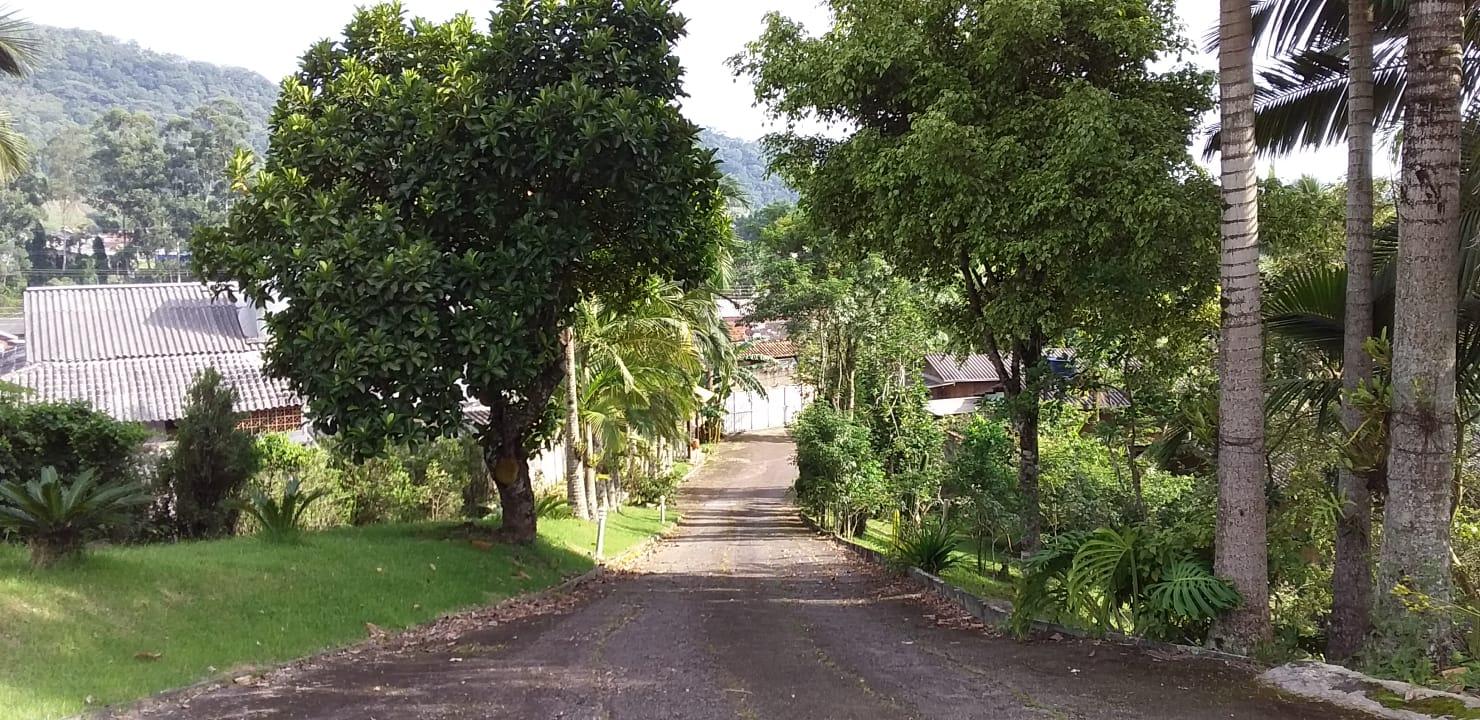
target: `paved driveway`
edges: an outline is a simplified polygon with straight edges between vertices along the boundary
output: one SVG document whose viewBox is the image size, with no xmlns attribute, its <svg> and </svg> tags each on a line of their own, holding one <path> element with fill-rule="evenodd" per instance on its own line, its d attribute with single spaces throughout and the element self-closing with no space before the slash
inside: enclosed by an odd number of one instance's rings
<svg viewBox="0 0 1480 720">
<path fill-rule="evenodd" d="M 903 587 L 806 530 L 785 500 L 794 474 L 790 442 L 780 434 L 756 434 L 725 444 L 685 492 L 683 527 L 628 576 L 600 584 L 552 611 L 517 620 L 467 623 L 451 635 L 410 647 L 371 650 L 331 657 L 256 684 L 219 688 L 188 700 L 156 703 L 137 715 L 152 718 L 807 718 L 1080 718 L 1098 720 L 1117 718 L 1348 718 L 1330 709 L 1285 700 L 1257 687 L 1247 673 L 1214 662 L 1154 657 L 1118 647 L 1077 641 L 1023 643 L 988 633 L 924 603 Z"/>
</svg>

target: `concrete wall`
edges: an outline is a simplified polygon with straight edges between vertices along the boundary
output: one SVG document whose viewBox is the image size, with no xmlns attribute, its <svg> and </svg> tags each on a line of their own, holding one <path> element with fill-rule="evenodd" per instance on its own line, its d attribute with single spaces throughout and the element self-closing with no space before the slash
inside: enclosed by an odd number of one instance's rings
<svg viewBox="0 0 1480 720">
<path fill-rule="evenodd" d="M 736 393 L 728 398 L 725 404 L 727 412 L 724 421 L 723 431 L 726 435 L 740 432 L 783 427 L 789 424 L 799 412 L 812 401 L 814 393 L 810 387 L 797 384 L 771 386 L 765 395 L 749 392 Z"/>
</svg>

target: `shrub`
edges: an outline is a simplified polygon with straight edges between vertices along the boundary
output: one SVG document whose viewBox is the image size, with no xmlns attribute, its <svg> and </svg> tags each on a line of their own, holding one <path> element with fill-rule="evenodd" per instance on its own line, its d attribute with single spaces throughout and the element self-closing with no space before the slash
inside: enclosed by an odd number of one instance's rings
<svg viewBox="0 0 1480 720">
<path fill-rule="evenodd" d="M 77 474 L 71 481 L 65 481 L 55 468 L 47 467 L 40 471 L 37 478 L 24 484 L 13 482 L 0 483 L 0 526 L 16 534 L 28 544 L 32 566 L 40 568 L 49 567 L 59 560 L 80 550 L 86 541 L 114 526 L 127 523 L 137 508 L 148 503 L 151 498 L 140 485 L 130 482 L 99 483 L 97 471 L 89 470 Z"/>
<path fill-rule="evenodd" d="M 298 478 L 291 478 L 287 482 L 279 498 L 271 497 L 259 490 L 254 490 L 247 501 L 239 503 L 239 508 L 257 523 L 264 538 L 274 542 L 286 542 L 296 539 L 301 531 L 304 514 L 317 501 L 329 493 L 324 489 L 302 491 Z"/>
<path fill-rule="evenodd" d="M 656 505 L 660 498 L 673 496 L 687 471 L 687 465 L 681 468 L 676 466 L 664 472 L 654 474 L 645 472 L 634 473 L 632 477 L 624 478 L 623 483 L 631 503 L 639 505 Z"/>
<path fill-rule="evenodd" d="M 1010 625 L 1021 635 L 1040 613 L 1076 619 L 1099 631 L 1116 630 L 1174 641 L 1200 642 L 1213 618 L 1238 604 L 1240 598 L 1229 584 L 1214 576 L 1206 563 L 1175 542 L 1175 538 L 1144 525 L 1123 529 L 1101 528 L 1091 532 L 1065 534 L 1051 539 L 1041 551 L 1025 562 Z"/>
<path fill-rule="evenodd" d="M 567 519 L 573 517 L 573 511 L 565 497 L 554 493 L 538 495 L 535 502 L 535 508 L 536 516 L 541 519 Z"/>
<path fill-rule="evenodd" d="M 865 520 L 889 504 L 890 500 L 883 470 L 874 453 L 868 428 L 819 401 L 798 414 L 793 433 L 797 444 L 798 478 L 795 485 L 798 499 L 804 509 L 825 521 L 831 519 L 839 531 L 854 534 L 861 532 Z"/>
<path fill-rule="evenodd" d="M 22 403 L 0 398 L 0 481 L 36 478 L 44 467 L 53 467 L 62 476 L 71 476 L 91 468 L 108 478 L 133 478 L 137 476 L 138 452 L 149 433 L 143 426 L 117 421 L 83 403 Z"/>
<path fill-rule="evenodd" d="M 1014 441 L 1004 421 L 977 414 L 961 430 L 961 442 L 950 457 L 945 472 L 944 487 L 954 504 L 963 510 L 976 550 L 977 569 L 983 570 L 983 557 L 988 546 L 1000 545 L 1011 547 L 1018 534 L 1018 493 L 1013 463 Z"/>
<path fill-rule="evenodd" d="M 259 465 L 252 436 L 237 427 L 243 417 L 232 409 L 238 397 L 235 389 L 225 385 L 220 374 L 209 367 L 198 374 L 188 391 L 184 414 L 178 424 L 174 449 L 163 469 L 175 501 L 174 516 L 177 529 L 181 537 L 198 538 L 229 534 L 235 525 L 240 506 L 232 501 L 239 496 Z"/>
<path fill-rule="evenodd" d="M 917 567 L 926 572 L 937 575 L 956 564 L 959 558 L 955 554 L 958 547 L 956 531 L 943 520 L 939 522 L 927 521 L 916 525 L 904 527 L 894 541 L 891 550 L 892 557 L 900 563 Z"/>
</svg>

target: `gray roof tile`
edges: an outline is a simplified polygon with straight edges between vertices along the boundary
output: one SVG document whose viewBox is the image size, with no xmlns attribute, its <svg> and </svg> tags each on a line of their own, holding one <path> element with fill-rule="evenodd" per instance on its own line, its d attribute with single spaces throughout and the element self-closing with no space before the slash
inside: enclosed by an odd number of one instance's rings
<svg viewBox="0 0 1480 720">
<path fill-rule="evenodd" d="M 104 360 L 260 350 L 260 341 L 244 337 L 238 322 L 236 305 L 224 300 L 214 301 L 208 288 L 196 282 L 146 285 L 65 286 L 29 288 L 23 297 L 29 362 Z"/>
<path fill-rule="evenodd" d="M 4 381 L 32 390 L 36 399 L 50 401 L 83 401 L 119 420 L 139 422 L 161 422 L 182 417 L 186 393 L 197 373 L 208 367 L 214 367 L 239 394 L 235 410 L 245 412 L 297 406 L 302 403 L 285 381 L 271 378 L 265 374 L 261 352 L 183 355 L 98 361 L 34 363 L 0 377 Z"/>
</svg>

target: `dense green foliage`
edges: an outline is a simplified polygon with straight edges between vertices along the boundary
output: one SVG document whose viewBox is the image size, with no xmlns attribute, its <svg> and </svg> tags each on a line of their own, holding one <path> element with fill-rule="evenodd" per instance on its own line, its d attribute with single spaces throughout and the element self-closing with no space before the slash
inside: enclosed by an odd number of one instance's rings
<svg viewBox="0 0 1480 720">
<path fill-rule="evenodd" d="M 233 409 L 239 394 L 213 369 L 206 369 L 197 375 L 188 391 L 182 417 L 177 424 L 175 443 L 168 459 L 161 464 L 161 478 L 169 489 L 173 502 L 172 524 L 180 537 L 201 538 L 228 535 L 235 526 L 242 492 L 259 467 L 259 461 L 251 435 L 239 429 L 238 425 L 244 416 Z"/>
<path fill-rule="evenodd" d="M 1119 531 L 1107 528 L 1056 535 L 1044 548 L 1025 562 L 1023 581 L 1015 603 L 1012 623 L 1017 632 L 1025 632 L 1033 619 L 1050 612 L 1066 620 L 1085 622 L 1100 632 L 1114 630 L 1178 641 L 1200 641 L 1210 620 L 1238 603 L 1238 594 L 1225 582 L 1213 576 L 1208 562 L 1186 547 L 1182 538 L 1147 527 L 1135 526 Z"/>
<path fill-rule="evenodd" d="M 815 402 L 797 416 L 793 430 L 797 446 L 798 478 L 796 482 L 797 500 L 806 511 L 832 524 L 837 531 L 853 535 L 862 532 L 866 520 L 889 505 L 890 500 L 883 469 L 874 453 L 868 428 L 824 402 Z"/>
<path fill-rule="evenodd" d="M 578 301 L 591 296 L 631 297 L 654 275 L 689 284 L 710 276 L 718 236 L 728 230 L 711 156 L 696 145 L 697 129 L 679 114 L 680 72 L 671 45 L 683 32 L 682 20 L 663 3 L 617 6 L 593 1 L 558 5 L 503 5 L 485 33 L 467 16 L 438 25 L 408 22 L 397 5 L 383 5 L 357 12 L 342 41 L 315 45 L 284 89 L 276 109 L 272 145 L 261 172 L 249 173 L 245 156 L 235 163 L 234 181 L 243 192 L 225 227 L 202 231 L 193 244 L 197 266 L 209 278 L 236 281 L 251 300 L 282 299 L 287 305 L 267 318 L 277 342 L 268 349 L 269 366 L 305 397 L 316 424 L 355 452 L 370 453 L 389 442 L 433 437 L 462 429 L 464 401 L 473 399 L 490 408 L 488 423 L 477 430 L 504 507 L 505 533 L 515 541 L 533 540 L 534 520 L 527 456 L 550 429 L 551 398 L 561 378 L 560 334 Z"/>
<path fill-rule="evenodd" d="M 27 403 L 0 398 L 0 481 L 26 482 L 39 476 L 43 467 L 54 467 L 63 476 L 71 476 L 87 470 L 95 470 L 106 479 L 135 477 L 138 472 L 138 453 L 148 434 L 141 426 L 119 422 L 83 403 Z"/>
<path fill-rule="evenodd" d="M 961 558 L 957 555 L 958 543 L 956 529 L 943 519 L 932 520 L 906 526 L 899 532 L 890 549 L 891 555 L 895 560 L 908 566 L 913 566 L 932 574 L 938 575 L 956 564 Z"/>
<path fill-rule="evenodd" d="M 50 567 L 58 561 L 79 551 L 87 540 L 131 521 L 140 507 L 152 499 L 139 484 L 124 479 L 102 480 L 96 470 L 85 470 L 66 480 L 52 467 L 45 467 L 29 482 L 7 481 L 0 483 L 0 528 L 16 535 L 30 547 L 32 566 L 39 568 Z"/>
<path fill-rule="evenodd" d="M 790 132 L 770 138 L 782 174 L 800 190 L 811 222 L 859 250 L 875 251 L 922 286 L 942 288 L 947 311 L 941 315 L 961 346 L 990 354 L 1004 381 L 1025 461 L 1019 471 L 1025 541 L 1033 547 L 1040 532 L 1034 452 L 1039 397 L 1052 377 L 1041 363 L 1047 345 L 1073 334 L 1106 346 L 1129 334 L 1152 337 L 1207 304 L 1212 288 L 1217 204 L 1212 187 L 1185 149 L 1201 113 L 1210 107 L 1209 78 L 1187 65 L 1156 71 L 1154 60 L 1184 47 L 1170 3 L 1141 0 L 964 3 L 948 0 L 903 4 L 872 0 L 830 3 L 836 26 L 818 37 L 784 17 L 772 16 L 762 36 L 734 61 L 737 71 L 755 80 L 757 98 L 782 120 L 820 119 L 853 128 L 843 140 Z"/>
</svg>

